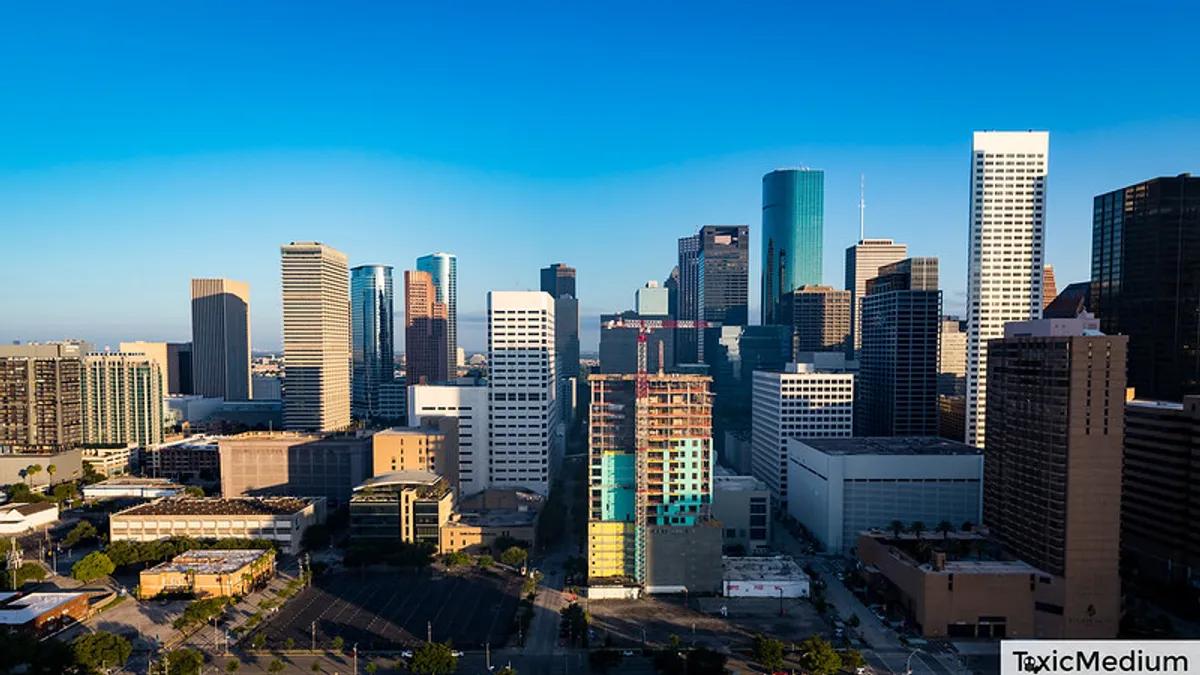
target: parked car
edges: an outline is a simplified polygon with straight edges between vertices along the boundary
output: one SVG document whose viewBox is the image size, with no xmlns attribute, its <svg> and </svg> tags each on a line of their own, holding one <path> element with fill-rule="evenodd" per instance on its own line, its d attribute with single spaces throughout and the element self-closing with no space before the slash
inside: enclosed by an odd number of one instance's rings
<svg viewBox="0 0 1200 675">
<path fill-rule="evenodd" d="M 413 657 L 413 651 L 409 650 L 406 650 L 401 652 L 401 657 L 408 659 L 414 658 Z"/>
<path fill-rule="evenodd" d="M 458 650 L 452 650 L 451 655 L 457 658 L 465 656 L 463 652 Z"/>
<path fill-rule="evenodd" d="M 624 650 L 621 655 L 624 657 L 630 657 L 634 656 L 634 652 L 631 650 Z"/>
</svg>

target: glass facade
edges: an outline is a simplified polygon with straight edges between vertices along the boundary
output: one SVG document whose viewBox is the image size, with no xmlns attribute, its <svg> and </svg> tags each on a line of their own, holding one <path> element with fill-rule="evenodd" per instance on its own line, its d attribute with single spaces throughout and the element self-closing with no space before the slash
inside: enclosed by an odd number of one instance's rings
<svg viewBox="0 0 1200 675">
<path fill-rule="evenodd" d="M 394 303 L 392 266 L 371 265 L 351 268 L 352 415 L 359 420 L 381 415 L 379 390 L 381 385 L 392 381 L 394 377 Z"/>
<path fill-rule="evenodd" d="M 822 283 L 824 174 L 821 170 L 799 169 L 784 169 L 771 172 L 763 176 L 762 228 L 763 232 L 762 297 L 762 324 L 767 325 L 779 324 L 783 319 L 781 300 L 784 294 L 806 285 L 814 286 Z"/>
<path fill-rule="evenodd" d="M 417 258 L 417 270 L 427 272 L 432 276 L 436 294 L 436 301 L 444 304 L 447 310 L 446 351 L 449 377 L 453 378 L 457 370 L 457 257 L 451 254 L 439 252 Z"/>
</svg>

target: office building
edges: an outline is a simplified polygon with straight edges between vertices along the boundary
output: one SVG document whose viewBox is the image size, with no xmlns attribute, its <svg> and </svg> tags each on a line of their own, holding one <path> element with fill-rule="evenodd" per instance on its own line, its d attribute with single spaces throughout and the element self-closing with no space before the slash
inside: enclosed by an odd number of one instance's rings
<svg viewBox="0 0 1200 675">
<path fill-rule="evenodd" d="M 505 509 L 491 509 L 473 512 L 453 513 L 448 521 L 443 524 L 440 531 L 439 553 L 444 554 L 462 550 L 473 555 L 502 553 L 501 545 L 516 540 L 528 545 L 527 550 L 534 550 L 537 543 L 536 530 L 540 511 L 535 508 L 531 510 Z"/>
<path fill-rule="evenodd" d="M 714 464 L 711 441 L 712 397 L 709 378 L 701 375 L 648 375 L 646 402 L 637 404 L 637 375 L 593 375 L 588 378 L 592 389 L 589 438 L 589 465 L 593 467 L 589 487 L 588 543 L 588 572 L 590 580 L 629 581 L 645 586 L 663 585 L 651 577 L 650 529 L 660 529 L 659 569 L 669 563 L 683 565 L 683 558 L 676 557 L 696 545 L 694 536 L 670 528 L 701 526 L 709 522 Z M 717 556 L 720 552 L 720 529 L 714 531 Z M 638 428 L 645 428 L 644 440 L 638 439 Z"/>
<path fill-rule="evenodd" d="M 91 616 L 90 593 L 44 593 L 0 592 L 0 624 L 6 631 L 39 637 L 44 639 L 76 623 L 82 622 Z"/>
<path fill-rule="evenodd" d="M 803 286 L 816 286 L 823 282 L 823 243 L 824 171 L 808 169 L 779 169 L 763 175 L 762 224 L 762 325 L 773 325 L 784 321 L 783 296 L 789 292 Z"/>
<path fill-rule="evenodd" d="M 541 291 L 549 294 L 554 298 L 565 296 L 577 297 L 576 288 L 576 269 L 561 263 L 556 263 L 540 270 L 540 287 Z"/>
<path fill-rule="evenodd" d="M 878 275 L 879 268 L 907 258 L 907 245 L 899 244 L 890 239 L 863 239 L 845 250 L 845 289 L 851 293 L 850 320 L 850 337 L 851 343 L 847 349 L 851 358 L 856 358 L 857 351 L 861 346 L 862 301 L 867 291 L 867 282 Z"/>
<path fill-rule="evenodd" d="M 83 461 L 87 462 L 95 473 L 105 477 L 132 473 L 138 467 L 139 449 L 136 444 L 129 443 L 122 446 L 117 444 L 93 446 L 81 445 Z"/>
<path fill-rule="evenodd" d="M 162 497 L 174 497 L 184 495 L 186 490 L 184 486 L 164 478 L 142 478 L 126 476 L 111 478 L 84 486 L 83 491 L 84 499 L 90 501 L 99 501 L 113 499 L 154 499 Z"/>
<path fill-rule="evenodd" d="M 770 494 L 764 482 L 752 476 L 721 475 L 718 468 L 713 485 L 712 517 L 720 523 L 723 530 L 723 541 L 726 552 L 744 555 L 755 555 L 771 548 Z"/>
<path fill-rule="evenodd" d="M 444 383 L 452 380 L 446 355 L 448 323 L 448 310 L 444 303 L 437 300 L 437 290 L 429 271 L 405 271 L 405 379 L 408 384 L 423 384 Z"/>
<path fill-rule="evenodd" d="M 753 376 L 752 438 L 751 463 L 753 474 L 767 485 L 776 508 L 783 512 L 787 510 L 788 490 L 788 438 L 843 438 L 852 436 L 853 425 L 854 375 L 845 371 L 820 369 L 814 364 L 788 364 L 784 372 L 755 372 Z"/>
<path fill-rule="evenodd" d="M 78 347 L 71 345 L 0 345 L 0 447 L 8 452 L 21 453 L 36 451 L 42 452 L 77 446 L 83 442 L 82 355 Z"/>
<path fill-rule="evenodd" d="M 1041 318 L 1046 189 L 1049 133 L 1032 132 L 975 132 L 973 139 L 971 170 L 970 251 L 967 288 L 968 362 L 966 402 L 966 443 L 983 448 L 986 438 L 988 341 L 1003 337 L 1005 323 Z"/>
<path fill-rule="evenodd" d="M 635 293 L 635 313 L 643 317 L 667 317 L 670 313 L 670 303 L 669 292 L 667 288 L 659 285 L 656 281 L 648 281 L 644 287 L 638 289 Z"/>
<path fill-rule="evenodd" d="M 392 267 L 383 265 L 354 266 L 350 271 L 352 367 L 352 390 L 351 413 L 355 419 L 366 419 L 380 416 L 379 389 L 382 384 L 391 381 L 394 376 L 394 305 Z"/>
<path fill-rule="evenodd" d="M 880 268 L 879 275 L 868 282 L 867 294 L 863 299 L 862 342 L 856 392 L 855 434 L 859 436 L 935 436 L 939 434 L 938 416 L 939 339 L 941 328 L 942 296 L 938 286 L 938 258 L 908 258 Z"/>
<path fill-rule="evenodd" d="M 1093 218 L 1091 311 L 1100 319 L 1102 331 L 1111 335 L 1120 334 L 1129 336 L 1129 385 L 1143 398 L 1180 402 L 1185 395 L 1200 393 L 1200 342 L 1196 337 L 1200 316 L 1200 178 L 1185 173 L 1174 177 L 1159 177 L 1095 197 Z"/>
<path fill-rule="evenodd" d="M 218 438 L 209 436 L 195 435 L 181 439 L 143 448 L 140 453 L 140 463 L 147 475 L 154 477 L 166 477 L 181 481 L 194 480 L 198 478 L 202 480 L 216 480 L 220 474 Z"/>
<path fill-rule="evenodd" d="M 618 314 L 602 314 L 600 318 L 599 372 L 605 374 L 635 374 L 637 370 L 637 356 L 639 329 L 632 326 L 623 326 L 622 321 L 633 323 L 643 319 L 662 320 L 663 316 L 642 316 L 631 310 Z M 677 363 L 677 339 L 682 333 L 666 328 L 652 330 L 646 337 L 647 372 L 672 371 Z M 663 358 L 659 362 L 660 352 Z"/>
<path fill-rule="evenodd" d="M 345 254 L 318 242 L 295 242 L 281 247 L 282 269 L 283 348 L 286 365 L 283 399 L 283 422 L 287 429 L 302 431 L 328 431 L 342 429 L 350 425 L 351 371 L 348 260 Z"/>
<path fill-rule="evenodd" d="M 451 254 L 439 252 L 417 258 L 417 270 L 430 273 L 436 294 L 434 300 L 445 307 L 446 326 L 444 336 L 445 345 L 444 352 L 446 363 L 446 371 L 452 378 L 456 372 L 457 342 L 457 257 Z"/>
<path fill-rule="evenodd" d="M 555 334 L 559 398 L 564 403 L 560 406 L 563 422 L 570 422 L 575 416 L 575 407 L 566 403 L 571 397 L 571 381 L 579 376 L 580 343 L 579 338 L 579 302 L 576 295 L 576 269 L 557 263 L 541 270 L 541 290 L 555 299 Z"/>
<path fill-rule="evenodd" d="M 1086 281 L 1073 283 L 1064 288 L 1043 311 L 1043 318 L 1075 318 L 1085 312 L 1092 313 L 1091 300 L 1092 283 Z"/>
<path fill-rule="evenodd" d="M 159 363 L 147 355 L 104 352 L 85 355 L 83 363 L 84 444 L 135 444 L 140 447 L 161 443 L 163 439 L 164 422 L 162 377 Z"/>
<path fill-rule="evenodd" d="M 192 376 L 194 393 L 209 397 L 217 397 L 232 401 L 250 399 L 250 343 L 249 288 L 248 283 L 224 279 L 191 279 L 192 310 Z M 163 370 L 169 383 L 170 370 Z M 165 362 L 163 368 L 170 368 Z"/>
<path fill-rule="evenodd" d="M 347 503 L 354 488 L 370 477 L 372 470 L 372 442 L 370 437 L 288 432 L 246 432 L 219 439 L 221 492 L 224 497 L 292 496 L 299 497 L 322 497 L 333 507 Z"/>
<path fill-rule="evenodd" d="M 748 226 L 703 226 L 699 231 L 700 246 L 698 266 L 699 277 L 698 284 L 699 293 L 698 304 L 701 320 L 722 325 L 748 325 L 749 258 L 750 240 Z"/>
<path fill-rule="evenodd" d="M 547 293 L 527 291 L 490 291 L 488 295 L 488 346 L 490 414 L 490 457 L 491 485 L 502 488 L 526 488 L 544 495 L 549 493 L 551 460 L 555 460 L 561 441 L 557 401 L 558 385 L 556 370 L 554 301 Z"/>
<path fill-rule="evenodd" d="M 858 533 L 874 529 L 888 529 L 893 521 L 899 521 L 909 528 L 915 521 L 932 530 L 944 520 L 959 529 L 963 522 L 979 524 L 985 462 L 981 450 L 957 441 L 932 437 L 789 438 L 787 456 L 789 480 L 788 513 L 807 528 L 827 551 L 846 555 L 857 543 Z"/>
<path fill-rule="evenodd" d="M 782 371 L 791 360 L 790 338 L 792 333 L 787 326 L 725 326 L 705 329 L 705 355 L 708 362 L 715 395 L 713 420 L 714 445 L 719 457 L 726 457 L 725 439 L 729 431 L 750 430 L 753 378 L 755 371 Z"/>
<path fill-rule="evenodd" d="M 456 421 L 457 434 L 459 495 L 468 495 L 480 492 L 488 488 L 491 480 L 490 426 L 489 417 L 489 388 L 485 386 L 437 386 L 423 385 L 409 387 L 408 414 L 409 425 L 422 426 L 436 423 L 440 418 Z"/>
<path fill-rule="evenodd" d="M 1125 404 L 1125 427 L 1121 509 L 1121 547 L 1128 567 L 1138 583 L 1165 587 L 1186 597 L 1200 576 L 1200 542 L 1193 534 L 1196 522 L 1200 522 L 1200 473 L 1193 469 L 1196 448 L 1200 447 L 1200 396 L 1186 396 L 1182 403 L 1136 399 Z"/>
<path fill-rule="evenodd" d="M 253 375 L 251 379 L 252 399 L 260 401 L 282 401 L 282 378 L 275 376 L 267 376 Z"/>
<path fill-rule="evenodd" d="M 424 420 L 422 426 L 401 428 L 396 427 L 379 431 L 372 436 L 373 477 L 396 471 L 428 471 L 443 477 L 452 488 L 459 488 L 458 420 L 450 417 L 435 417 Z"/>
<path fill-rule="evenodd" d="M 274 578 L 276 569 L 274 549 L 248 549 L 214 550 L 199 549 L 186 551 L 165 562 L 140 572 L 137 590 L 139 599 L 150 599 L 162 594 L 188 594 L 198 599 L 217 597 L 231 597 L 249 594 Z"/>
<path fill-rule="evenodd" d="M 679 320 L 694 321 L 702 319 L 700 291 L 700 252 L 702 240 L 698 234 L 680 238 L 678 244 L 677 310 L 673 317 Z M 677 346 L 676 359 L 678 363 L 701 363 L 700 355 L 702 330 L 691 328 L 680 328 L 675 331 L 675 342 Z"/>
<path fill-rule="evenodd" d="M 1009 323 L 1003 339 L 991 342 L 988 359 L 988 435 L 986 443 L 983 521 L 994 538 L 1013 554 L 1050 575 L 1064 579 L 1054 600 L 1043 603 L 1039 612 L 1044 637 L 1067 639 L 1111 639 L 1117 635 L 1120 613 L 1119 544 L 1127 337 L 1100 334 L 1097 320 L 1088 315 L 1075 319 L 1053 319 Z"/>
<path fill-rule="evenodd" d="M 967 343 L 966 322 L 954 316 L 943 316 L 940 325 L 940 345 L 938 361 L 938 415 L 939 435 L 944 438 L 959 440 L 965 438 L 966 375 L 967 371 Z"/>
<path fill-rule="evenodd" d="M 836 290 L 828 286 L 805 286 L 785 294 L 781 303 L 783 309 L 779 319 L 781 325 L 792 326 L 793 340 L 792 351 L 793 355 L 805 352 L 839 351 L 849 354 L 848 344 L 851 327 L 853 292 L 846 290 Z"/>
<path fill-rule="evenodd" d="M 426 544 L 435 548 L 439 546 L 441 528 L 449 521 L 453 508 L 454 492 L 447 480 L 435 473 L 421 470 L 391 472 L 369 478 L 354 489 L 354 494 L 349 504 L 350 536 L 353 541 L 384 541 Z"/>
<path fill-rule="evenodd" d="M 179 537 L 198 539 L 264 539 L 278 543 L 281 552 L 286 555 L 299 555 L 304 534 L 310 526 L 324 524 L 326 517 L 326 502 L 319 498 L 268 497 L 264 498 L 186 498 L 160 499 L 130 507 L 109 516 L 109 541 L 149 542 Z"/>
<path fill-rule="evenodd" d="M 1042 282 L 1043 298 L 1043 312 L 1056 298 L 1058 294 L 1058 289 L 1054 269 L 1052 265 L 1046 264 L 1043 268 L 1043 278 Z"/>
<path fill-rule="evenodd" d="M 401 376 L 389 382 L 381 384 L 378 391 L 379 395 L 379 419 L 385 424 L 404 426 L 407 422 L 407 413 L 408 405 L 407 401 L 408 389 L 406 377 Z"/>
<path fill-rule="evenodd" d="M 163 387 L 164 395 L 183 395 L 191 392 L 192 387 L 191 380 L 192 359 L 191 354 L 191 343 L 173 343 L 136 341 L 119 343 L 118 350 L 123 353 L 144 354 L 151 357 L 159 363 L 164 379 Z"/>
</svg>

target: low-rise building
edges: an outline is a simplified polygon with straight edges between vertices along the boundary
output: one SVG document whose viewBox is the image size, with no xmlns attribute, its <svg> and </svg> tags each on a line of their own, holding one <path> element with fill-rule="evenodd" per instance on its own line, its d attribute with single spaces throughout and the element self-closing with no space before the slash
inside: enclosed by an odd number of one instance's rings
<svg viewBox="0 0 1200 675">
<path fill-rule="evenodd" d="M 82 461 L 88 463 L 95 472 L 106 477 L 110 476 L 128 474 L 135 470 L 137 464 L 138 452 L 136 444 L 130 443 L 126 444 L 117 444 L 86 446 L 82 446 Z"/>
<path fill-rule="evenodd" d="M 9 485 L 17 483 L 24 483 L 32 488 L 40 488 L 82 477 L 82 450 L 77 447 L 65 450 L 40 452 L 13 452 L 10 447 L 0 446 L 0 485 Z M 35 472 L 31 467 L 41 467 Z M 54 467 L 52 472 L 49 467 Z"/>
<path fill-rule="evenodd" d="M 474 554 L 493 552 L 497 539 L 510 538 L 526 543 L 531 549 L 535 544 L 538 511 L 491 510 L 485 512 L 452 514 L 449 520 L 441 526 L 439 540 L 439 553 L 443 554 L 458 551 L 463 551 Z"/>
<path fill-rule="evenodd" d="M 646 528 L 646 577 L 644 587 L 645 592 L 651 594 L 676 594 L 685 592 L 700 594 L 715 594 L 722 589 L 722 572 L 720 563 L 722 547 L 722 531 L 717 520 L 707 520 L 691 525 L 659 525 Z"/>
<path fill-rule="evenodd" d="M 354 489 L 354 495 L 349 502 L 351 538 L 357 540 L 425 543 L 438 547 L 441 528 L 449 521 L 453 506 L 453 491 L 445 479 L 429 471 L 397 471 L 370 478 Z"/>
<path fill-rule="evenodd" d="M 89 611 L 89 596 L 85 593 L 30 593 L 26 594 L 8 592 L 0 594 L 0 629 L 26 632 L 36 635 L 47 635 L 73 623 L 87 619 Z"/>
<path fill-rule="evenodd" d="M 376 432 L 372 437 L 373 477 L 395 471 L 430 471 L 446 478 L 451 486 L 457 488 L 459 469 L 457 419 L 446 417 L 431 417 L 421 420 L 421 426 L 411 427 L 395 427 Z"/>
<path fill-rule="evenodd" d="M 154 499 L 162 497 L 174 497 L 184 494 L 185 487 L 167 479 L 157 478 L 118 477 L 109 479 L 83 487 L 83 494 L 85 499 L 91 501 L 122 498 Z"/>
<path fill-rule="evenodd" d="M 154 477 L 170 478 L 181 481 L 198 479 L 207 480 L 216 480 L 220 472 L 218 436 L 194 435 L 142 449 L 141 464 L 145 472 Z"/>
<path fill-rule="evenodd" d="M 137 596 L 142 599 L 152 598 L 164 593 L 190 593 L 199 598 L 244 595 L 273 577 L 276 569 L 275 552 L 271 549 L 206 550 L 190 550 L 177 556 L 172 560 L 141 571 Z"/>
<path fill-rule="evenodd" d="M 51 503 L 11 503 L 0 507 L 0 535 L 11 535 L 20 534 L 43 526 L 47 526 L 57 521 L 59 516 L 59 510 L 57 504 Z"/>
<path fill-rule="evenodd" d="M 719 473 L 714 477 L 713 489 L 712 516 L 722 524 L 725 551 L 739 547 L 743 554 L 754 554 L 770 547 L 771 535 L 771 520 L 769 514 L 770 493 L 765 483 L 753 476 L 723 475 Z"/>
<path fill-rule="evenodd" d="M 303 497 L 322 497 L 334 506 L 348 503 L 355 488 L 371 475 L 372 440 L 369 435 L 325 434 L 286 432 L 248 432 L 220 439 L 221 491 L 224 497 L 279 495 Z"/>
<path fill-rule="evenodd" d="M 983 456 L 979 449 L 960 442 L 934 437 L 854 437 L 850 438 L 788 439 L 789 514 L 807 528 L 829 552 L 848 554 L 854 546 L 859 532 L 876 528 L 886 528 L 897 519 L 907 527 L 921 521 L 930 531 L 946 520 L 957 530 L 964 522 L 981 523 Z"/>
<path fill-rule="evenodd" d="M 984 537 L 974 533 L 930 533 L 921 538 L 914 535 L 903 535 L 898 538 L 889 533 L 874 531 L 859 534 L 858 557 L 869 582 L 897 601 L 917 630 L 925 637 L 948 638 L 1043 638 L 1047 629 L 1038 625 L 1043 613 L 1037 610 L 1056 602 L 1054 598 L 1062 593 L 1062 579 L 1047 574 L 1022 561 L 999 559 L 949 559 L 944 549 L 957 546 L 987 547 Z"/>
<path fill-rule="evenodd" d="M 310 526 L 324 523 L 326 515 L 326 501 L 322 498 L 267 497 L 263 498 L 219 499 L 185 498 L 161 499 L 132 507 L 111 515 L 109 521 L 109 541 L 151 541 L 184 536 L 200 539 L 261 538 L 277 542 L 285 554 L 299 554 L 303 534 Z"/>
<path fill-rule="evenodd" d="M 784 556 L 746 557 L 731 557 L 727 556 L 722 558 L 723 575 L 723 596 L 730 597 L 805 598 L 810 596 L 811 590 L 810 578 L 792 558 Z"/>
</svg>

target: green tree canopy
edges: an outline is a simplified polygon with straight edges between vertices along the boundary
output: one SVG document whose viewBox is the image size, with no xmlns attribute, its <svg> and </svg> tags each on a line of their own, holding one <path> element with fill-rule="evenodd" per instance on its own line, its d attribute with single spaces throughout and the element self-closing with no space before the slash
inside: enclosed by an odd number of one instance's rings
<svg viewBox="0 0 1200 675">
<path fill-rule="evenodd" d="M 523 548 L 516 546 L 511 546 L 503 551 L 499 559 L 501 563 L 514 567 L 520 567 L 527 559 L 527 551 Z"/>
<path fill-rule="evenodd" d="M 457 666 L 458 659 L 453 654 L 451 643 L 425 643 L 415 650 L 409 666 L 410 670 L 416 675 L 448 675 L 454 672 Z"/>
<path fill-rule="evenodd" d="M 344 648 L 345 640 L 340 636 L 335 636 L 332 641 L 332 646 L 335 651 L 340 651 Z"/>
<path fill-rule="evenodd" d="M 101 552 L 95 551 L 73 565 L 72 570 L 72 577 L 83 582 L 87 583 L 111 574 L 115 570 L 115 565 L 109 557 Z"/>
<path fill-rule="evenodd" d="M 784 647 L 782 642 L 776 639 L 767 637 L 760 634 L 754 637 L 751 655 L 754 661 L 772 671 L 778 670 L 783 665 Z"/>
<path fill-rule="evenodd" d="M 275 657 L 268 666 L 268 671 L 272 673 L 278 673 L 284 670 L 286 666 L 281 659 Z"/>
<path fill-rule="evenodd" d="M 241 665 L 240 661 L 236 658 L 231 658 L 227 663 L 225 669 L 228 673 L 232 674 L 237 673 L 240 669 Z"/>
<path fill-rule="evenodd" d="M 471 558 L 469 554 L 461 551 L 457 551 L 444 555 L 444 562 L 447 566 L 452 567 L 471 564 Z"/>
<path fill-rule="evenodd" d="M 229 602 L 227 598 L 218 597 L 192 601 L 186 606 L 182 615 L 175 620 L 173 627 L 180 630 L 207 623 L 211 619 L 220 615 Z"/>
<path fill-rule="evenodd" d="M 805 670 L 814 675 L 832 675 L 842 668 L 842 662 L 841 658 L 830 643 L 822 638 L 814 635 L 800 643 L 801 663 Z"/>
<path fill-rule="evenodd" d="M 204 662 L 203 656 L 199 651 L 185 648 L 172 651 L 168 653 L 161 659 L 156 661 L 150 675 L 199 675 Z"/>
<path fill-rule="evenodd" d="M 98 537 L 98 531 L 92 523 L 86 520 L 81 520 L 68 534 L 63 540 L 62 544 L 68 547 L 72 547 L 84 541 L 92 540 Z"/>
<path fill-rule="evenodd" d="M 485 554 L 479 556 L 476 560 L 476 564 L 480 567 L 486 568 L 491 567 L 495 564 L 495 560 L 493 556 Z"/>
<path fill-rule="evenodd" d="M 61 504 L 78 498 L 78 491 L 75 484 L 68 482 L 57 484 L 52 490 L 53 500 Z"/>
<path fill-rule="evenodd" d="M 120 669 L 125 665 L 132 653 L 132 645 L 128 640 L 120 636 L 103 631 L 81 635 L 72 643 L 71 648 L 77 663 L 89 673 L 99 673 L 110 668 Z"/>
<path fill-rule="evenodd" d="M 46 569 L 38 562 L 28 561 L 21 564 L 16 573 L 15 578 L 15 588 L 13 585 L 14 581 L 12 571 L 6 571 L 0 574 L 0 587 L 9 590 L 19 590 L 27 581 L 44 579 L 47 575 Z"/>
<path fill-rule="evenodd" d="M 841 660 L 841 664 L 844 669 L 855 670 L 866 665 L 865 659 L 859 650 L 851 649 L 847 649 L 838 653 Z"/>
</svg>

